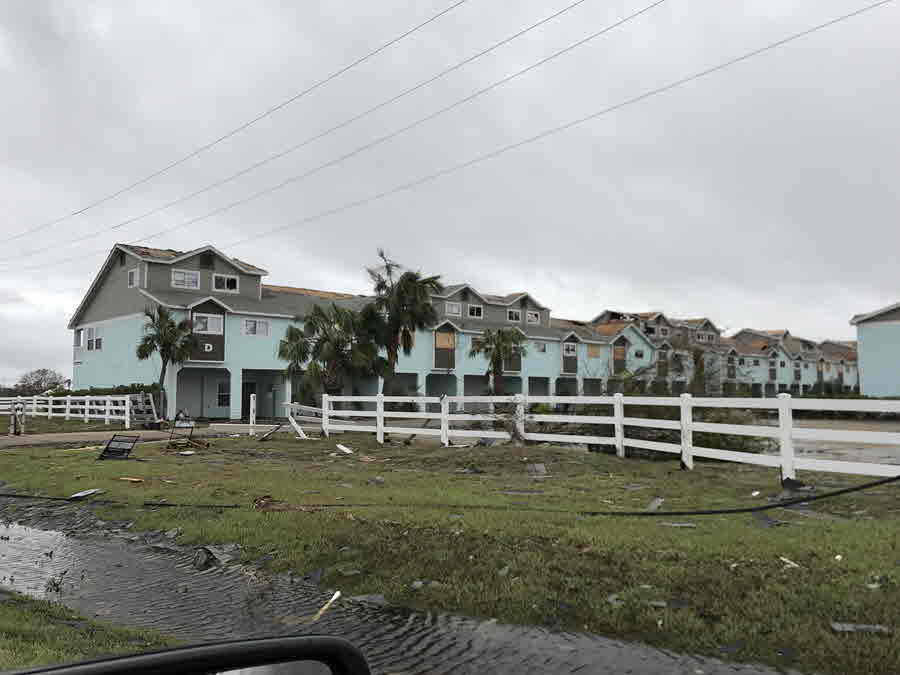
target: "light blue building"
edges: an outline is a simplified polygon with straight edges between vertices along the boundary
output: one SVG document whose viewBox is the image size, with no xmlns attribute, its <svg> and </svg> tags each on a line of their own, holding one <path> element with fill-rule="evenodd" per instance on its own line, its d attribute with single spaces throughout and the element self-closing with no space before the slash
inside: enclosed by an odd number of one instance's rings
<svg viewBox="0 0 900 675">
<path fill-rule="evenodd" d="M 878 397 L 900 397 L 900 302 L 868 313 L 855 315 L 849 322 L 857 328 L 857 343 L 859 358 L 859 377 L 861 394 Z"/>
</svg>

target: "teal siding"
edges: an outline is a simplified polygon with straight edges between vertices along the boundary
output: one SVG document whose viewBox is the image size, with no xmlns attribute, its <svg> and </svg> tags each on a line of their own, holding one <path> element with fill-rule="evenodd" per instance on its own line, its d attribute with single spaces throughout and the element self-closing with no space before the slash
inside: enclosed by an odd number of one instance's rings
<svg viewBox="0 0 900 675">
<path fill-rule="evenodd" d="M 873 321 L 859 324 L 857 329 L 859 360 L 859 379 L 862 394 L 877 397 L 900 396 L 900 322 L 881 322 Z"/>
<path fill-rule="evenodd" d="M 110 387 L 123 384 L 139 383 L 150 384 L 158 381 L 161 363 L 157 354 L 145 361 L 138 360 L 135 351 L 142 334 L 146 320 L 144 316 L 135 314 L 118 318 L 81 324 L 76 328 L 96 327 L 100 329 L 103 349 L 88 351 L 85 345 L 81 347 L 73 347 L 73 389 L 79 389 L 93 387 Z"/>
</svg>

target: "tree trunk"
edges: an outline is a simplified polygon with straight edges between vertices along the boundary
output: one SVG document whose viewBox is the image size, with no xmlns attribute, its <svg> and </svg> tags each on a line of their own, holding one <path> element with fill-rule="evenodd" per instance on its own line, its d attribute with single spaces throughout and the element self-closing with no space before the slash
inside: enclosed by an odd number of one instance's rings
<svg viewBox="0 0 900 675">
<path fill-rule="evenodd" d="M 157 417 L 165 420 L 167 416 L 165 407 L 166 403 L 166 399 L 164 386 L 168 364 L 167 360 L 163 360 L 158 384 L 159 386 L 157 408 Z"/>
</svg>

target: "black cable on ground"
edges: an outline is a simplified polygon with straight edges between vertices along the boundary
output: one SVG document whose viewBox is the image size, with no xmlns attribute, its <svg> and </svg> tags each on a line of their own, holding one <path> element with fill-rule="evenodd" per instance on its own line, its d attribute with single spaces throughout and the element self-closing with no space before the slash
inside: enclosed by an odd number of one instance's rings
<svg viewBox="0 0 900 675">
<path fill-rule="evenodd" d="M 553 513 L 586 516 L 595 516 L 658 517 L 724 515 L 759 512 L 827 499 L 900 481 L 900 473 L 896 476 L 889 477 L 854 486 L 816 495 L 803 496 L 757 506 L 715 509 L 665 511 L 578 511 L 532 507 L 514 508 L 504 505 L 495 505 L 424 503 L 349 503 L 334 504 L 328 503 L 294 505 L 299 509 L 399 507 L 404 508 L 442 508 L 458 510 L 474 509 Z M 143 502 L 139 506 L 149 508 L 161 507 L 180 508 L 223 509 L 252 508 L 246 505 L 234 504 L 189 504 L 162 502 Z M 0 493 L 0 498 L 43 500 L 77 503 L 81 501 L 69 498 L 8 493 Z M 133 506 L 139 505 L 113 500 L 92 500 L 84 503 L 93 504 Z"/>
</svg>

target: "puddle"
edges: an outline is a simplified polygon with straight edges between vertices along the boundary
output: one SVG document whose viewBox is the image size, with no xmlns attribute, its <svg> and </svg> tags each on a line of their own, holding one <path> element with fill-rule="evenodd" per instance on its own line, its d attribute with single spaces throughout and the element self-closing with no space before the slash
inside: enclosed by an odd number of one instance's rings
<svg viewBox="0 0 900 675">
<path fill-rule="evenodd" d="M 635 672 L 660 675 L 737 673 L 766 675 L 776 672 L 762 667 L 723 663 L 714 659 L 678 655 L 641 645 L 584 634 L 555 632 L 537 627 L 519 627 L 445 614 L 412 611 L 341 599 L 316 625 L 297 624 L 298 618 L 315 612 L 330 596 L 330 591 L 285 575 L 271 575 L 240 565 L 219 566 L 200 572 L 192 566 L 193 550 L 175 551 L 127 540 L 140 537 L 127 531 L 103 531 L 85 536 L 9 523 L 0 528 L 0 564 L 0 584 L 35 597 L 60 601 L 87 616 L 119 624 L 148 628 L 191 642 L 308 633 L 341 635 L 360 646 L 376 672 L 431 673 L 612 673 Z M 76 518 L 94 520 L 86 509 L 41 506 L 29 510 L 44 517 L 43 523 Z"/>
</svg>

